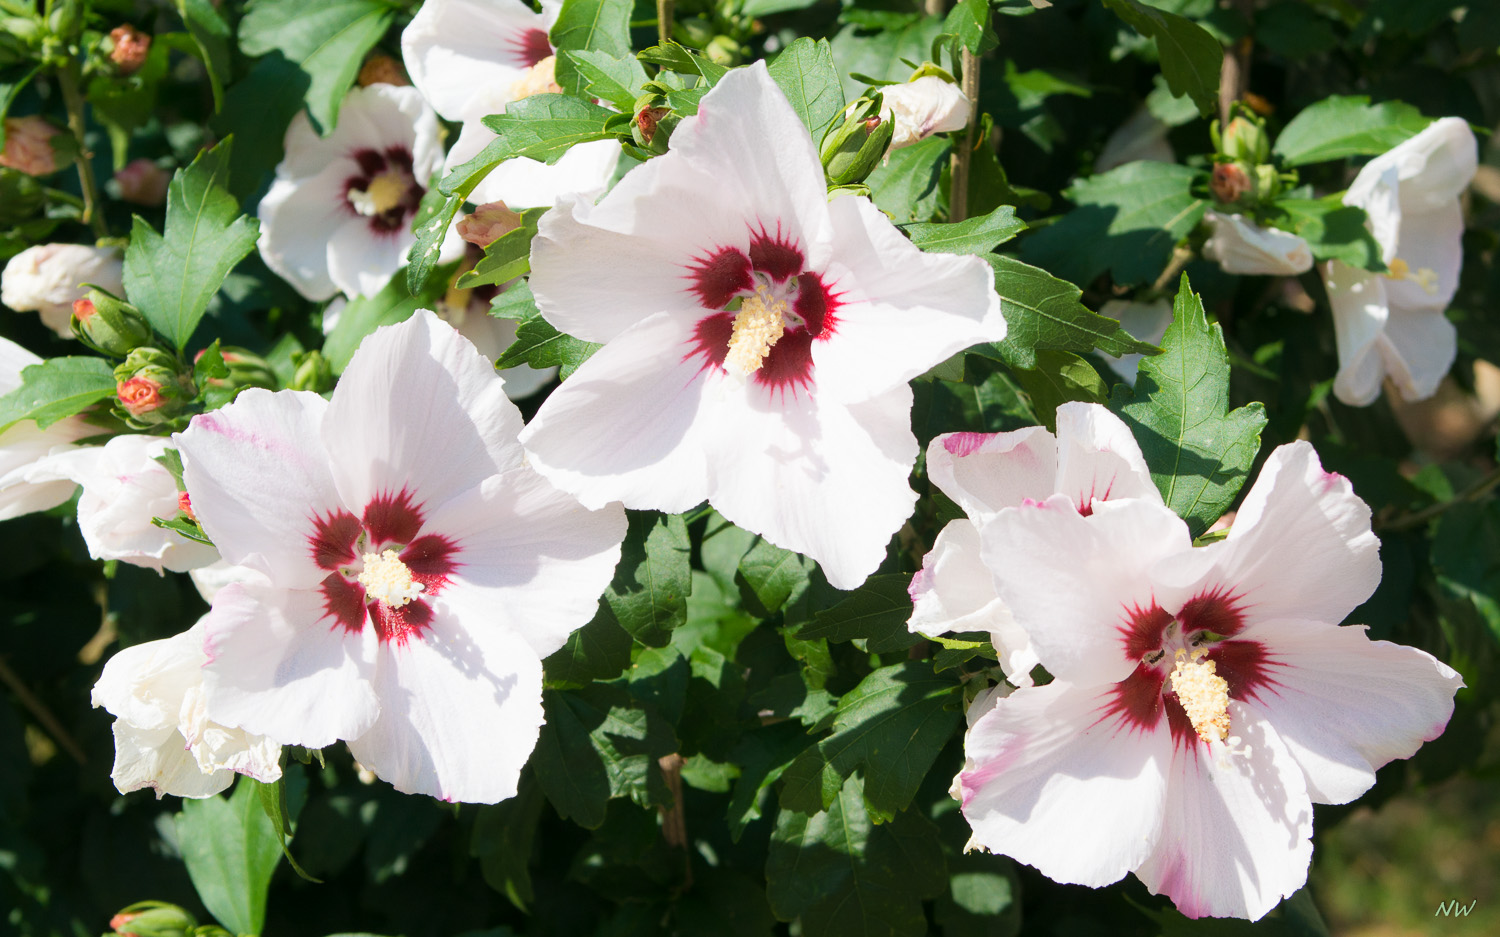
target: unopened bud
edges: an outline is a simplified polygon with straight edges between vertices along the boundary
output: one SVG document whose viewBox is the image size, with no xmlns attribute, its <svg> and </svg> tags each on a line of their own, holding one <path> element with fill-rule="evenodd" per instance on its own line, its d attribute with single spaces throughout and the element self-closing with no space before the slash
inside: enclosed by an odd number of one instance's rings
<svg viewBox="0 0 1500 937">
<path fill-rule="evenodd" d="M 152 331 L 146 319 L 131 305 L 99 289 L 91 289 L 87 296 L 73 302 L 72 333 L 80 342 L 103 354 L 124 358 L 135 349 L 150 342 Z"/>
<path fill-rule="evenodd" d="M 5 137 L 4 149 L 0 153 L 0 165 L 34 176 L 43 176 L 56 172 L 58 168 L 58 158 L 53 146 L 53 138 L 63 132 L 38 115 L 4 119 Z"/>
<path fill-rule="evenodd" d="M 114 915 L 110 921 L 110 927 L 115 934 L 142 937 L 187 937 L 198 926 L 195 918 L 184 909 L 164 902 L 147 901 L 133 904 Z"/>
<path fill-rule="evenodd" d="M 836 186 L 861 183 L 878 166 L 888 149 L 894 134 L 894 124 L 881 116 L 882 104 L 879 96 L 861 98 L 846 108 L 844 121 L 830 130 L 823 139 L 820 149 L 820 157 L 830 184 Z"/>
<path fill-rule="evenodd" d="M 895 149 L 917 143 L 933 134 L 961 130 L 968 125 L 972 107 L 968 98 L 957 85 L 937 75 L 918 70 L 919 77 L 905 83 L 881 87 L 884 105 L 882 116 L 895 124 L 891 148 Z"/>
<path fill-rule="evenodd" d="M 500 237 L 520 227 L 521 223 L 521 216 L 507 207 L 503 201 L 497 201 L 480 205 L 475 211 L 458 222 L 457 231 L 463 240 L 482 249 L 487 247 Z"/>
<path fill-rule="evenodd" d="M 1262 119 L 1238 113 L 1231 119 L 1221 133 L 1215 130 L 1216 144 L 1220 153 L 1231 160 L 1255 164 L 1265 163 L 1270 154 L 1270 141 Z"/>
<path fill-rule="evenodd" d="M 196 394 L 196 389 L 189 375 L 180 371 L 178 361 L 169 353 L 155 347 L 138 347 L 129 353 L 124 363 L 114 369 L 119 407 L 133 425 L 144 427 L 168 422 L 183 413 Z"/>
<path fill-rule="evenodd" d="M 215 386 L 240 388 L 249 387 L 260 387 L 272 390 L 277 389 L 277 381 L 274 371 L 265 359 L 244 348 L 233 346 L 224 346 L 219 350 L 222 360 L 228 372 L 226 377 L 211 379 L 207 382 Z"/>
<path fill-rule="evenodd" d="M 189 493 L 185 491 L 180 491 L 177 499 L 179 512 L 196 522 L 197 519 L 191 503 L 191 499 Z"/>
<path fill-rule="evenodd" d="M 132 161 L 115 173 L 114 178 L 119 187 L 121 200 L 135 204 L 152 207 L 164 204 L 167 194 L 171 175 L 150 159 L 140 158 Z"/>
<path fill-rule="evenodd" d="M 152 37 L 128 24 L 123 24 L 113 29 L 109 35 L 112 45 L 109 57 L 121 75 L 129 75 L 139 70 L 145 62 L 151 46 Z"/>
<path fill-rule="evenodd" d="M 654 154 L 666 154 L 671 135 L 682 118 L 668 105 L 666 97 L 662 94 L 648 93 L 636 99 L 631 127 L 632 138 L 636 145 Z"/>
<path fill-rule="evenodd" d="M 365 61 L 357 77 L 357 83 L 361 88 L 376 84 L 387 84 L 397 86 L 404 86 L 410 84 L 402 65 L 388 55 L 375 54 Z"/>
<path fill-rule="evenodd" d="M 736 40 L 724 35 L 715 35 L 704 49 L 705 56 L 712 62 L 727 67 L 732 67 L 736 65 L 743 59 L 744 49 Z"/>
<path fill-rule="evenodd" d="M 293 357 L 295 369 L 289 387 L 293 390 L 300 390 L 321 393 L 333 387 L 334 379 L 330 363 L 317 349 Z"/>
<path fill-rule="evenodd" d="M 1237 204 L 1254 189 L 1254 183 L 1246 165 L 1238 163 L 1216 163 L 1213 168 L 1210 181 L 1210 188 L 1215 198 L 1220 202 L 1226 204 Z"/>
</svg>

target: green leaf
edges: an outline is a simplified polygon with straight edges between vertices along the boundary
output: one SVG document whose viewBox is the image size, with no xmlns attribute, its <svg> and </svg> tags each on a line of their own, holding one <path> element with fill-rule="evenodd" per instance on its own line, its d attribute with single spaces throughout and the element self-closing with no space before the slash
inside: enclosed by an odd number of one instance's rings
<svg viewBox="0 0 1500 937">
<path fill-rule="evenodd" d="M 815 613 L 812 621 L 799 627 L 795 635 L 802 640 L 824 639 L 835 642 L 863 639 L 867 640 L 867 649 L 872 653 L 884 653 L 909 647 L 920 639 L 906 627 L 912 612 L 912 602 L 908 592 L 910 577 L 902 574 L 880 574 L 868 578 L 864 584 L 833 607 Z"/>
<path fill-rule="evenodd" d="M 687 620 L 687 597 L 691 590 L 690 549 L 686 526 L 681 515 L 664 516 L 657 512 L 633 512 L 629 513 L 629 529 L 622 547 L 621 559 L 605 598 L 620 625 L 637 640 L 649 647 L 664 647 L 670 642 L 672 631 Z"/>
<path fill-rule="evenodd" d="M 840 699 L 833 734 L 804 752 L 784 771 L 781 807 L 812 814 L 831 806 L 847 779 L 858 769 L 863 779 L 865 799 L 871 816 L 879 822 L 891 819 L 910 804 L 929 769 L 961 721 L 958 709 L 950 705 L 958 684 L 937 674 L 924 662 L 909 661 L 875 670 Z"/>
<path fill-rule="evenodd" d="M 287 774 L 271 784 L 265 784 L 248 777 L 240 778 L 240 785 L 249 784 L 257 791 L 262 808 L 271 822 L 281 852 L 293 869 L 302 878 L 315 884 L 322 881 L 310 875 L 298 864 L 287 846 L 292 834 L 291 827 L 305 798 L 305 777 L 298 768 L 295 777 L 301 780 L 302 796 L 297 799 L 297 808 L 289 809 Z"/>
<path fill-rule="evenodd" d="M 496 367 L 501 370 L 524 363 L 534 368 L 558 367 L 560 376 L 565 379 L 603 345 L 584 341 L 558 331 L 539 314 L 519 324 L 515 341 L 496 361 Z"/>
<path fill-rule="evenodd" d="M 620 115 L 606 108 L 565 95 L 546 93 L 529 96 L 507 105 L 505 113 L 486 117 L 483 123 L 498 136 L 472 159 L 449 172 L 438 185 L 442 194 L 467 196 L 491 170 L 505 160 L 521 156 L 553 164 L 573 146 L 583 142 L 613 138 L 614 134 L 604 129 L 606 123 Z"/>
<path fill-rule="evenodd" d="M 231 71 L 230 54 L 230 28 L 209 0 L 177 0 L 177 9 L 196 48 L 196 53 L 206 67 L 213 95 L 216 112 L 223 107 L 225 98 L 224 89 L 230 78 Z"/>
<path fill-rule="evenodd" d="M 487 247 L 483 257 L 478 261 L 473 269 L 461 275 L 456 285 L 463 290 L 483 285 L 500 284 L 524 275 L 530 271 L 530 249 L 540 218 L 548 208 L 524 209 L 520 214 L 520 226 L 498 238 Z"/>
<path fill-rule="evenodd" d="M 630 18 L 634 5 L 633 0 L 565 0 L 550 33 L 551 44 L 558 50 L 586 50 L 603 52 L 621 58 L 634 56 L 630 38 Z M 577 93 L 582 89 L 563 86 L 570 93 Z"/>
<path fill-rule="evenodd" d="M 27 63 L 17 63 L 0 70 L 0 149 L 3 149 L 5 141 L 5 132 L 3 120 L 8 114 L 11 106 L 20 92 L 40 70 L 40 66 Z"/>
<path fill-rule="evenodd" d="M 482 875 L 486 883 L 506 896 L 517 909 L 526 912 L 534 897 L 529 870 L 535 835 L 546 799 L 531 772 L 522 771 L 517 796 L 497 804 L 481 806 L 475 818 L 469 849 L 471 856 L 479 859 Z"/>
<path fill-rule="evenodd" d="M 955 36 L 965 49 L 976 55 L 981 55 L 998 46 L 998 39 L 993 29 L 990 0 L 958 0 L 950 11 L 943 24 L 943 32 Z"/>
<path fill-rule="evenodd" d="M 1205 201 L 1194 197 L 1189 189 L 1199 172 L 1189 167 L 1150 161 L 1137 161 L 1077 182 L 1066 193 L 1077 207 L 1052 225 L 1035 231 L 1022 242 L 1023 258 L 1081 286 L 1107 270 L 1119 286 L 1152 281 L 1167 266 L 1173 247 L 1198 225 L 1207 206 Z"/>
<path fill-rule="evenodd" d="M 831 43 L 831 49 L 835 64 L 843 79 L 846 98 L 855 98 L 864 92 L 865 83 L 850 76 L 857 74 L 884 81 L 906 81 L 913 69 L 904 62 L 919 62 L 930 56 L 934 41 L 943 30 L 943 19 L 912 14 L 898 14 L 899 18 L 872 33 L 869 27 L 853 21 L 852 16 L 862 13 L 868 15 L 875 12 L 856 6 L 846 7 L 842 17 L 848 23 L 836 34 Z"/>
<path fill-rule="evenodd" d="M 202 903 L 222 925 L 238 935 L 260 934 L 264 926 L 267 895 L 271 876 L 283 853 L 272 821 L 262 807 L 258 787 L 254 782 L 242 778 L 229 798 L 186 799 L 175 819 L 179 846 L 190 877 Z"/>
<path fill-rule="evenodd" d="M 929 932 L 921 901 L 941 894 L 946 888 L 946 867 L 935 827 L 914 810 L 900 814 L 893 822 L 876 826 L 867 812 L 862 780 L 854 775 L 843 786 L 826 811 L 811 816 L 792 810 L 779 811 L 766 863 L 767 896 L 778 919 L 785 921 L 801 918 L 804 937 L 922 937 Z"/>
<path fill-rule="evenodd" d="M 913 145 L 891 151 L 884 162 L 866 180 L 872 201 L 898 223 L 929 219 L 936 211 L 940 193 L 939 182 L 951 148 L 949 141 L 940 136 L 934 136 Z"/>
<path fill-rule="evenodd" d="M 1209 324 L 1200 298 L 1192 292 L 1185 274 L 1174 304 L 1174 319 L 1162 342 L 1163 354 L 1141 360 L 1135 389 L 1117 383 L 1109 406 L 1130 426 L 1166 504 L 1187 522 L 1192 536 L 1200 535 L 1232 504 L 1255 458 L 1267 417 L 1259 401 L 1228 412 L 1229 360 L 1220 326 Z"/>
<path fill-rule="evenodd" d="M 805 591 L 815 563 L 801 555 L 774 545 L 761 538 L 757 538 L 739 560 L 738 574 L 767 614 L 773 614 Z"/>
<path fill-rule="evenodd" d="M 227 189 L 232 140 L 227 139 L 214 148 L 200 153 L 188 168 L 176 171 L 168 189 L 164 237 L 156 232 L 145 220 L 136 215 L 124 261 L 124 286 L 129 300 L 140 310 L 155 330 L 181 349 L 185 347 L 214 294 L 237 263 L 255 247 L 259 221 L 241 214 L 238 203 Z"/>
<path fill-rule="evenodd" d="M 756 18 L 774 14 L 804 9 L 814 5 L 819 0 L 746 0 L 740 10 L 740 15 L 747 17 Z"/>
<path fill-rule="evenodd" d="M 49 359 L 22 369 L 19 386 L 0 398 L 0 432 L 21 420 L 34 420 L 40 428 L 44 429 L 60 420 L 78 413 L 96 402 L 114 397 L 116 385 L 111 366 L 101 358 L 77 356 Z"/>
<path fill-rule="evenodd" d="M 1036 415 L 1049 430 L 1056 431 L 1055 413 L 1058 406 L 1068 401 L 1082 401 L 1101 404 L 1107 399 L 1108 389 L 1101 377 L 1089 362 L 1070 352 L 1047 349 L 1036 352 L 1034 369 L 1014 368 L 1015 378 L 1029 396 Z"/>
<path fill-rule="evenodd" d="M 827 40 L 802 37 L 792 42 L 767 66 L 770 76 L 786 95 L 793 108 L 809 131 L 815 144 L 821 140 L 828 127 L 843 111 L 845 102 L 839 75 L 834 65 L 831 49 Z"/>
<path fill-rule="evenodd" d="M 1437 579 L 1443 590 L 1471 603 L 1496 640 L 1500 640 L 1500 565 L 1496 559 L 1500 554 L 1500 502 L 1492 498 L 1482 503 L 1447 511 L 1441 515 L 1433 531 L 1432 562 Z"/>
<path fill-rule="evenodd" d="M 1028 226 L 1016 217 L 1014 207 L 1003 205 L 987 214 L 951 224 L 917 223 L 906 226 L 904 230 L 914 243 L 924 251 L 940 253 L 984 255 L 1013 238 Z"/>
<path fill-rule="evenodd" d="M 214 545 L 212 540 L 204 533 L 200 525 L 195 521 L 180 513 L 171 518 L 151 517 L 151 524 L 156 527 L 174 532 L 190 541 L 210 546 Z"/>
<path fill-rule="evenodd" d="M 539 783 L 559 815 L 591 830 L 603 824 L 608 799 L 627 795 L 643 806 L 669 805 L 670 799 L 656 759 L 675 751 L 677 743 L 668 726 L 632 700 L 627 691 L 617 686 L 596 685 L 577 691 L 544 690 L 543 703 L 546 718 L 531 762 Z"/>
<path fill-rule="evenodd" d="M 229 87 L 223 107 L 210 122 L 211 129 L 222 138 L 234 135 L 236 143 L 231 156 L 228 184 L 230 192 L 242 202 L 259 191 L 263 180 L 283 158 L 285 131 L 301 107 L 310 82 L 308 74 L 301 67 L 276 54 L 259 60 L 246 76 Z"/>
<path fill-rule="evenodd" d="M 455 215 L 464 202 L 464 197 L 456 195 L 446 196 L 433 187 L 425 193 L 412 224 L 416 239 L 407 253 L 406 288 L 412 294 L 419 294 L 431 283 L 447 231 Z"/>
<path fill-rule="evenodd" d="M 1154 346 L 1130 337 L 1117 320 L 1096 314 L 1081 304 L 1081 290 L 1071 283 L 1054 277 L 1045 271 L 1005 255 L 990 255 L 985 258 L 995 270 L 995 284 L 1007 326 L 1006 339 L 992 347 L 994 356 L 1017 368 L 1037 368 L 1037 354 L 1042 348 L 1085 353 L 1096 349 L 1110 355 L 1151 354 L 1158 350 Z M 977 353 L 991 355 L 982 347 Z"/>
<path fill-rule="evenodd" d="M 1304 109 L 1286 125 L 1276 140 L 1273 153 L 1291 166 L 1383 153 L 1420 132 L 1431 122 L 1414 107 L 1399 101 L 1388 101 L 1373 105 L 1365 96 L 1333 96 L 1322 100 Z"/>
<path fill-rule="evenodd" d="M 1286 220 L 1278 226 L 1290 230 L 1306 241 L 1316 261 L 1338 260 L 1352 267 L 1381 272 L 1386 272 L 1381 247 L 1367 227 L 1367 214 L 1361 207 L 1344 205 L 1338 195 L 1333 195 L 1320 199 L 1281 199 L 1273 206 L 1286 214 Z"/>
<path fill-rule="evenodd" d="M 681 74 L 702 77 L 705 89 L 713 87 L 728 71 L 726 67 L 718 64 L 674 41 L 668 42 L 646 48 L 637 54 L 637 59 L 641 62 Z"/>
<path fill-rule="evenodd" d="M 381 326 L 396 324 L 408 319 L 420 308 L 431 308 L 446 289 L 447 276 L 429 277 L 427 289 L 419 295 L 409 293 L 404 277 L 394 277 L 378 292 L 372 295 L 356 297 L 348 302 L 340 314 L 336 326 L 325 340 L 322 352 L 335 373 L 341 373 L 364 338 Z"/>
<path fill-rule="evenodd" d="M 579 50 L 559 50 L 555 72 L 558 84 L 571 93 L 606 101 L 622 112 L 629 113 L 634 111 L 634 103 L 647 76 L 639 61 L 628 53 L 622 57 L 605 51 Z"/>
<path fill-rule="evenodd" d="M 1218 104 L 1219 85 L 1224 51 L 1218 40 L 1191 20 L 1136 0 L 1104 0 L 1105 5 L 1140 33 L 1155 40 L 1160 59 L 1162 73 L 1174 95 L 1191 97 L 1203 116 L 1214 114 Z"/>
<path fill-rule="evenodd" d="M 355 80 L 366 54 L 384 36 L 394 17 L 394 8 L 378 0 L 320 0 L 314 4 L 301 0 L 252 0 L 239 24 L 240 49 L 247 55 L 260 56 L 278 50 L 302 68 L 310 78 L 305 98 L 309 115 L 325 136 L 335 127 L 343 98 Z"/>
<path fill-rule="evenodd" d="M 598 612 L 590 622 L 570 635 L 566 644 L 544 660 L 545 685 L 549 688 L 582 687 L 599 680 L 611 679 L 620 675 L 631 663 L 632 638 L 621 627 L 606 603 L 601 598 Z"/>
</svg>

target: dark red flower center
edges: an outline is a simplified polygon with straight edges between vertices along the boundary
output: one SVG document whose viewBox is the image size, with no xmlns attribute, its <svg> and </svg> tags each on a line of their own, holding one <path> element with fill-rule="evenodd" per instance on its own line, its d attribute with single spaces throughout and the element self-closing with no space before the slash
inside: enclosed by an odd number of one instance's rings
<svg viewBox="0 0 1500 937">
<path fill-rule="evenodd" d="M 512 35 L 507 42 L 512 54 L 523 67 L 533 67 L 546 58 L 554 54 L 547 32 L 539 28 L 532 28 Z"/>
<path fill-rule="evenodd" d="M 778 227 L 774 235 L 763 227 L 752 233 L 747 251 L 735 246 L 715 247 L 694 259 L 685 276 L 703 308 L 714 312 L 698 321 L 691 350 L 686 357 L 701 356 L 705 365 L 743 374 L 759 385 L 785 393 L 812 385 L 812 343 L 826 340 L 836 332 L 841 294 L 832 291 L 819 272 L 807 270 L 804 251 Z"/>
<path fill-rule="evenodd" d="M 405 489 L 394 495 L 384 494 L 370 501 L 359 518 L 344 510 L 313 518 L 314 529 L 307 542 L 314 562 L 329 573 L 321 583 L 326 617 L 350 633 L 361 632 L 367 622 L 372 623 L 380 642 L 404 646 L 412 637 L 420 638 L 430 626 L 433 613 L 430 600 L 440 594 L 457 568 L 458 545 L 442 535 L 422 532 L 423 512 Z"/>
<path fill-rule="evenodd" d="M 346 205 L 352 213 L 366 217 L 373 231 L 383 234 L 395 233 L 406 229 L 410 219 L 416 212 L 426 190 L 414 176 L 412 155 L 405 147 L 393 146 L 382 151 L 366 148 L 355 151 L 349 155 L 358 164 L 358 173 L 345 179 L 343 192 Z"/>
</svg>

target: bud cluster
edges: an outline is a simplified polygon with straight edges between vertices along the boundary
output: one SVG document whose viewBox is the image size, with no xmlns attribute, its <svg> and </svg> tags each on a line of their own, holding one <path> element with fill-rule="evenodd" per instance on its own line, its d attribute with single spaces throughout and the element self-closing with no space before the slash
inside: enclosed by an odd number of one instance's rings
<svg viewBox="0 0 1500 937">
<path fill-rule="evenodd" d="M 1271 141 L 1263 118 L 1237 104 L 1229 121 L 1221 128 L 1217 120 L 1211 126 L 1211 135 L 1216 151 L 1209 185 L 1214 198 L 1221 204 L 1253 208 L 1270 202 L 1296 183 L 1296 174 L 1280 173 L 1271 161 Z"/>
</svg>

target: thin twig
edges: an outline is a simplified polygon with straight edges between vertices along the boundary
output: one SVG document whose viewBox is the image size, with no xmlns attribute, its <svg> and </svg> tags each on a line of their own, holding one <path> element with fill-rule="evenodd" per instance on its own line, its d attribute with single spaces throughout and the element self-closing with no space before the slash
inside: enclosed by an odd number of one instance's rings
<svg viewBox="0 0 1500 937">
<path fill-rule="evenodd" d="M 659 808 L 662 819 L 662 834 L 667 845 L 684 850 L 684 873 L 683 890 L 692 886 L 692 868 L 687 836 L 681 777 L 681 772 L 685 759 L 678 753 L 673 753 L 660 758 L 658 763 L 667 787 L 673 799 L 673 803 L 670 809 L 663 807 Z"/>
<path fill-rule="evenodd" d="M 86 764 L 86 757 L 82 749 L 47 706 L 23 683 L 19 677 L 9 666 L 4 657 L 0 657 L 0 681 L 9 687 L 19 701 L 36 719 L 62 749 L 81 765 Z"/>
<path fill-rule="evenodd" d="M 1477 501 L 1496 488 L 1500 486 L 1500 468 L 1497 468 L 1451 499 L 1434 504 L 1422 509 L 1398 516 L 1385 523 L 1376 523 L 1376 529 L 1387 531 L 1399 531 L 1412 529 L 1422 526 L 1428 521 L 1461 504 Z"/>
<path fill-rule="evenodd" d="M 1159 292 L 1165 290 L 1171 286 L 1178 276 L 1195 255 L 1191 249 L 1183 246 L 1179 246 L 1174 249 L 1169 265 L 1153 283 L 1152 289 Z"/>
<path fill-rule="evenodd" d="M 77 153 L 75 158 L 83 197 L 83 222 L 92 226 L 97 238 L 109 237 L 108 227 L 99 206 L 98 189 L 91 162 L 92 156 L 85 143 L 84 100 L 79 87 L 79 64 L 71 60 L 58 69 L 58 77 L 68 115 L 68 127 L 76 141 Z"/>
<path fill-rule="evenodd" d="M 1240 40 L 1226 49 L 1221 70 L 1221 80 L 1219 102 L 1219 113 L 1221 126 L 1227 126 L 1233 104 L 1243 99 L 1249 87 L 1249 73 L 1253 43 L 1252 34 L 1248 32 Z M 1254 0 L 1234 0 L 1234 5 L 1248 23 L 1253 22 Z"/>
<path fill-rule="evenodd" d="M 978 111 L 980 68 L 978 58 L 967 49 L 963 49 L 961 58 L 962 66 L 962 89 L 970 104 L 969 120 L 963 142 L 953 155 L 949 204 L 949 222 L 958 222 L 967 218 L 968 186 L 978 118 Z"/>
<path fill-rule="evenodd" d="M 657 19 L 659 42 L 664 44 L 672 38 L 672 31 L 674 14 L 675 0 L 656 0 Z"/>
</svg>

